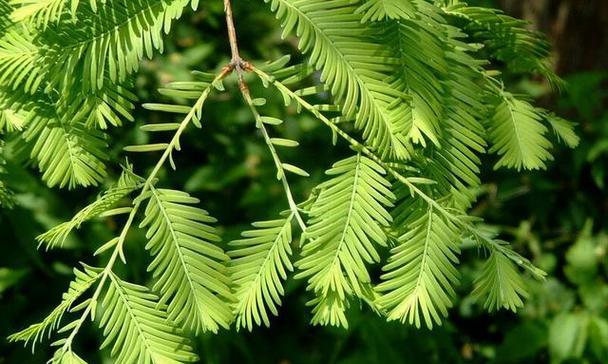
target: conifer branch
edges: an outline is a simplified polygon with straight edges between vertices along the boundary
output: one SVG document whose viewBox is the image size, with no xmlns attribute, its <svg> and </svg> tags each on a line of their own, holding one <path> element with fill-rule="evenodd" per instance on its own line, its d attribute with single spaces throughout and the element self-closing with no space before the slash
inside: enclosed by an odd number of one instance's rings
<svg viewBox="0 0 608 364">
<path fill-rule="evenodd" d="M 384 168 L 397 180 L 405 185 L 413 194 L 418 196 L 447 219 L 461 228 L 472 236 L 478 243 L 491 251 L 496 251 L 506 256 L 520 266 L 534 275 L 537 279 L 541 279 L 547 274 L 536 267 L 528 260 L 483 234 L 469 221 L 453 214 L 433 198 L 420 189 L 416 182 L 421 178 L 411 177 L 405 177 L 394 168 L 379 157 L 369 148 L 352 137 L 329 119 L 310 103 L 276 79 L 259 68 L 252 66 L 253 72 L 258 75 L 265 84 L 271 84 L 280 92 L 289 98 L 295 101 L 331 129 L 334 134 L 338 135 L 350 144 L 352 148 L 362 153 Z"/>
<path fill-rule="evenodd" d="M 99 282 L 95 291 L 87 306 L 80 317 L 62 346 L 60 350 L 64 353 L 70 352 L 73 341 L 85 321 L 89 315 L 94 315 L 94 309 L 108 279 L 113 273 L 114 265 L 119 257 L 126 264 L 126 260 L 123 250 L 127 235 L 144 200 L 145 195 L 155 183 L 157 175 L 174 150 L 179 147 L 179 143 L 180 137 L 193 120 L 198 110 L 202 109 L 205 102 L 211 91 L 212 85 L 204 90 L 190 111 L 183 120 L 150 174 L 143 184 L 142 188 L 137 198 L 134 199 L 133 205 L 130 213 L 115 243 L 114 249 L 107 264 L 100 274 Z M 225 78 L 230 72 L 229 68 L 224 68 L 216 78 L 213 83 L 214 84 Z"/>
</svg>

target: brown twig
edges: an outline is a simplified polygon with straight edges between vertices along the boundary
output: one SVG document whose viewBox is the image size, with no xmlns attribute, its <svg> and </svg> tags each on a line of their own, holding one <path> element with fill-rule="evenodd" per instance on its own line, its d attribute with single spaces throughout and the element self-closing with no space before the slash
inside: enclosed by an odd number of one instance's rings
<svg viewBox="0 0 608 364">
<path fill-rule="evenodd" d="M 231 70 L 235 70 L 237 72 L 239 85 L 242 91 L 248 92 L 248 88 L 243 76 L 244 72 L 247 72 L 251 70 L 251 65 L 241 58 L 238 43 L 231 2 L 230 0 L 224 0 L 224 6 L 226 22 L 231 52 L 231 60 L 228 66 Z"/>
<path fill-rule="evenodd" d="M 274 161 L 277 168 L 278 174 L 283 185 L 290 208 L 298 223 L 303 232 L 306 231 L 306 226 L 304 221 L 301 216 L 290 189 L 284 169 L 267 131 L 255 106 L 247 84 L 243 77 L 246 72 L 252 72 L 255 68 L 248 62 L 243 60 L 240 55 L 235 25 L 234 24 L 231 2 L 230 0 L 224 0 L 224 6 L 226 22 L 231 51 L 231 61 L 226 67 L 229 72 L 235 71 L 237 74 L 239 86 L 242 96 L 252 112 L 256 120 L 256 125 L 261 132 L 267 144 Z"/>
</svg>

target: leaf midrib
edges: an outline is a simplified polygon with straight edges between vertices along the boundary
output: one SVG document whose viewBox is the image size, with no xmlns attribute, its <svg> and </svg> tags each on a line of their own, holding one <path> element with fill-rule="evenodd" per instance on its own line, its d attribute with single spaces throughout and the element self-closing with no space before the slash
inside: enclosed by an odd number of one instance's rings
<svg viewBox="0 0 608 364">
<path fill-rule="evenodd" d="M 181 246 L 172 222 L 160 198 L 156 189 L 152 187 L 150 190 L 155 199 L 158 206 L 166 222 L 168 227 L 175 247 L 179 258 L 180 263 L 184 271 L 184 275 L 187 277 L 188 283 L 193 294 L 188 296 L 193 297 L 196 302 L 196 306 L 199 307 L 199 301 L 198 297 L 195 292 L 196 292 L 195 286 L 190 274 L 187 263 L 185 261 L 183 254 L 181 250 Z"/>
</svg>

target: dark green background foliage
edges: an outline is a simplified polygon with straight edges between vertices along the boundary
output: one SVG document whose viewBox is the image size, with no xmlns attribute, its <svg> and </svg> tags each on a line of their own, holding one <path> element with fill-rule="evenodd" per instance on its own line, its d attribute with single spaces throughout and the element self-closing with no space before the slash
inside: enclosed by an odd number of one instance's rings
<svg viewBox="0 0 608 364">
<path fill-rule="evenodd" d="M 536 79 L 509 78 L 514 89 L 533 95 L 542 105 L 577 123 L 581 144 L 575 151 L 556 145 L 555 159 L 544 172 L 484 171 L 484 185 L 473 213 L 485 218 L 489 226 L 514 243 L 514 248 L 550 274 L 545 282 L 530 280 L 531 296 L 520 313 L 502 312 L 490 315 L 466 296 L 481 268 L 476 264 L 464 264 L 460 298 L 443 325 L 431 331 L 383 321 L 364 308 L 350 307 L 350 330 L 311 327 L 304 281 L 288 280 L 284 305 L 269 329 L 257 327 L 253 333 L 232 331 L 200 336 L 196 344 L 203 363 L 487 363 L 608 363 L 608 196 L 606 192 L 608 179 L 608 48 L 596 39 L 608 25 L 608 9 L 601 0 L 585 1 L 583 7 L 576 1 L 479 1 L 528 18 L 555 41 L 557 68 L 569 84 L 560 96 L 551 93 L 548 85 Z M 71 276 L 71 268 L 98 249 L 97 242 L 111 239 L 118 228 L 113 219 L 102 219 L 88 225 L 69 239 L 62 249 L 45 252 L 36 250 L 35 237 L 65 219 L 94 198 L 92 190 L 67 191 L 47 188 L 30 169 L 10 164 L 11 175 L 6 179 L 15 193 L 16 207 L 0 211 L 0 338 L 6 336 L 43 317 L 56 304 Z M 249 222 L 273 218 L 284 206 L 283 193 L 262 138 L 241 138 L 257 133 L 251 117 L 237 92 L 212 97 L 205 109 L 207 122 L 202 133 L 197 130 L 184 136 L 178 171 L 160 176 L 204 201 L 204 205 L 220 220 L 225 242 L 237 237 Z M 189 13 L 177 25 L 167 41 L 165 53 L 143 63 L 135 82 L 139 100 L 155 102 L 162 97 L 154 90 L 168 81 L 189 79 L 191 68 L 209 70 L 229 61 L 221 1 L 213 1 L 195 14 Z M 266 114 L 281 115 L 286 122 L 282 134 L 302 144 L 296 152 L 284 153 L 284 160 L 309 170 L 322 171 L 340 157 L 350 155 L 347 150 L 326 147 L 331 144 L 331 134 L 318 123 L 275 102 L 266 105 Z M 235 12 L 242 51 L 246 59 L 272 60 L 283 54 L 297 54 L 293 39 L 281 40 L 275 19 L 256 2 L 236 1 Z M 124 145 L 145 143 L 147 136 L 136 128 L 144 121 L 162 116 L 138 108 L 136 122 L 113 132 L 111 160 L 120 161 Z M 134 234 L 128 246 L 129 265 L 118 274 L 132 282 L 146 283 L 145 270 L 150 257 L 141 253 L 145 238 Z M 32 358 L 28 349 L 1 341 L 0 363 L 42 363 L 52 355 L 43 344 Z M 98 352 L 99 333 L 91 330 L 80 336 L 78 353 L 99 363 L 109 360 L 107 351 Z M 307 179 L 299 179 L 294 186 L 297 200 L 303 200 L 312 187 L 322 180 L 320 172 Z M 137 166 L 152 165 L 152 157 L 132 157 Z M 473 247 L 464 250 L 464 263 L 477 253 Z M 120 171 L 116 169 L 111 174 L 114 179 Z M 7 148 L 3 153 L 19 153 Z"/>
</svg>

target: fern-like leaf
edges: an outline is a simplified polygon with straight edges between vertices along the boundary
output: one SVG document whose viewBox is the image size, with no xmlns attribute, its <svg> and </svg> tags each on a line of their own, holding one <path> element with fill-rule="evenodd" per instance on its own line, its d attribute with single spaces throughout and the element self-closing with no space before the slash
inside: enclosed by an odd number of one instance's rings
<svg viewBox="0 0 608 364">
<path fill-rule="evenodd" d="M 431 205 L 426 206 L 411 202 L 407 207 L 408 215 L 402 228 L 404 232 L 398 239 L 398 245 L 393 248 L 388 263 L 382 268 L 386 273 L 380 278 L 384 281 L 377 286 L 377 291 L 383 295 L 376 301 L 380 308 L 387 311 L 388 320 L 397 320 L 420 327 L 423 323 L 430 328 L 437 324 L 441 324 L 442 317 L 447 316 L 447 310 L 452 304 L 451 300 L 455 292 L 453 287 L 458 280 L 458 273 L 455 266 L 458 262 L 460 230 Z"/>
<path fill-rule="evenodd" d="M 152 187 L 148 196 L 149 200 L 145 212 L 145 217 L 140 226 L 148 228 L 146 236 L 149 240 L 146 247 L 154 257 L 149 269 L 157 280 L 154 289 L 161 292 L 161 302 L 168 303 L 168 310 L 169 319 L 196 331 L 206 331 L 217 332 L 220 327 L 228 328 L 232 318 L 232 311 L 228 303 L 232 298 L 229 286 L 230 282 L 225 265 L 229 258 L 217 244 L 221 240 L 216 229 L 210 225 L 217 221 L 204 210 L 192 206 L 200 201 L 181 191 L 157 189 Z"/>
<path fill-rule="evenodd" d="M 496 108 L 489 131 L 489 137 L 493 144 L 490 149 L 490 153 L 497 153 L 500 157 L 494 168 L 504 167 L 520 169 L 542 169 L 546 167 L 546 161 L 551 160 L 552 156 L 549 150 L 552 145 L 545 135 L 548 131 L 541 121 L 544 116 L 527 102 L 516 98 L 512 95 L 503 92 Z"/>
<path fill-rule="evenodd" d="M 321 72 L 321 80 L 327 83 L 331 92 L 342 106 L 344 115 L 348 118 L 356 115 L 355 127 L 363 131 L 364 138 L 383 155 L 405 158 L 409 155 L 405 137 L 408 108 L 405 102 L 406 96 L 399 83 L 395 84 L 387 75 L 392 73 L 395 60 L 392 56 L 389 48 L 373 41 L 371 30 L 361 24 L 362 15 L 356 13 L 357 7 L 354 2 L 347 0 L 326 1 L 322 0 L 264 0 L 271 3 L 271 7 L 282 21 L 285 36 L 294 30 L 300 38 L 300 50 L 310 55 L 310 63 Z"/>
<path fill-rule="evenodd" d="M 495 311 L 504 308 L 515 312 L 517 308 L 522 307 L 524 303 L 523 299 L 528 298 L 528 293 L 524 282 L 513 261 L 499 251 L 494 250 L 482 267 L 479 277 L 475 282 L 475 288 L 471 296 L 478 301 L 483 301 L 484 307 L 490 311 Z"/>
<path fill-rule="evenodd" d="M 119 202 L 138 187 L 142 184 L 142 179 L 134 174 L 131 166 L 127 164 L 117 183 L 106 191 L 92 203 L 81 210 L 69 221 L 59 224 L 43 234 L 37 237 L 38 242 L 45 245 L 50 249 L 63 245 L 70 233 L 75 229 L 79 229 L 84 222 L 88 221 L 113 208 Z"/>
<path fill-rule="evenodd" d="M 409 0 L 365 0 L 363 4 L 357 9 L 357 13 L 363 13 L 362 22 L 373 21 L 377 21 L 387 19 L 410 19 L 416 17 L 416 8 L 414 3 Z"/>
<path fill-rule="evenodd" d="M 570 148 L 574 148 L 578 146 L 580 142 L 580 137 L 576 134 L 575 129 L 575 124 L 569 121 L 559 117 L 553 114 L 548 114 L 546 118 L 558 140 Z"/>
<path fill-rule="evenodd" d="M 98 280 L 100 273 L 100 269 L 83 265 L 83 270 L 74 269 L 75 279 L 70 283 L 68 291 L 64 293 L 61 302 L 44 320 L 39 323 L 34 324 L 23 330 L 17 333 L 10 335 L 8 339 L 13 342 L 18 341 L 24 342 L 24 345 L 32 344 L 32 350 L 37 343 L 42 341 L 47 337 L 51 335 L 52 331 L 57 330 L 65 313 L 69 311 L 86 290 L 87 290 Z"/>
<path fill-rule="evenodd" d="M 336 294 L 343 301 L 352 294 L 364 299 L 369 299 L 369 285 L 371 281 L 366 265 L 381 261 L 375 246 L 386 246 L 387 237 L 383 229 L 393 220 L 385 208 L 392 205 L 393 195 L 390 189 L 390 183 L 384 178 L 385 170 L 375 162 L 364 156 L 359 154 L 335 164 L 327 173 L 334 177 L 319 186 L 320 194 L 311 207 L 309 225 L 304 235 L 306 241 L 302 251 L 303 258 L 295 264 L 300 271 L 296 277 L 308 279 L 308 289 L 320 297 Z M 321 319 L 319 323 L 326 324 L 332 322 L 328 316 L 327 320 Z"/>
<path fill-rule="evenodd" d="M 88 4 L 81 6 L 76 24 L 72 24 L 47 31 L 41 39 L 44 45 L 43 52 L 45 57 L 54 61 L 50 66 L 50 72 L 54 75 L 53 84 L 66 84 L 63 79 L 67 70 L 75 69 L 82 74 L 81 82 L 84 90 L 100 89 L 103 85 L 107 74 L 113 83 L 126 81 L 128 75 L 138 69 L 140 60 L 145 56 L 151 57 L 156 50 L 163 52 L 163 35 L 169 32 L 172 21 L 180 17 L 185 7 L 190 4 L 195 8 L 198 4 L 198 0 L 115 0 L 108 3 L 94 11 Z"/>
<path fill-rule="evenodd" d="M 284 293 L 282 282 L 287 278 L 287 272 L 293 270 L 291 259 L 292 251 L 291 247 L 292 237 L 291 227 L 294 217 L 293 212 L 288 218 L 254 223 L 255 230 L 246 231 L 242 233 L 243 239 L 233 241 L 229 244 L 236 249 L 228 252 L 232 259 L 230 269 L 237 301 L 235 308 L 237 329 L 242 327 L 252 330 L 254 325 L 270 325 L 268 310 L 274 315 L 278 315 L 278 307 L 281 303 L 281 297 Z"/>
<path fill-rule="evenodd" d="M 101 347 L 111 346 L 111 353 L 117 363 L 133 363 L 150 364 L 194 362 L 198 359 L 188 342 L 181 334 L 180 330 L 168 319 L 163 307 L 158 301 L 158 297 L 152 293 L 145 287 L 123 281 L 113 273 L 110 273 L 108 286 L 101 305 L 103 312 L 99 323 L 102 328 L 105 339 Z"/>
<path fill-rule="evenodd" d="M 446 13 L 458 17 L 467 21 L 463 28 L 470 35 L 473 42 L 483 43 L 489 56 L 506 63 L 510 70 L 517 72 L 536 72 L 544 76 L 555 86 L 559 86 L 562 82 L 552 69 L 548 59 L 550 55 L 550 44 L 544 35 L 536 31 L 531 30 L 527 22 L 509 16 L 496 9 L 468 6 L 463 3 L 457 3 L 445 8 Z"/>
<path fill-rule="evenodd" d="M 38 162 L 38 167 L 43 174 L 42 179 L 51 187 L 57 186 L 72 189 L 78 186 L 97 186 L 107 174 L 105 166 L 101 161 L 107 157 L 103 151 L 106 146 L 104 134 L 94 130 L 87 129 L 81 124 L 70 124 L 54 119 L 48 119 L 42 116 L 32 115 L 32 119 L 29 123 L 30 127 L 24 135 L 27 142 L 33 143 L 31 157 Z"/>
<path fill-rule="evenodd" d="M 10 29 L 0 36 L 0 85 L 7 85 L 14 89 L 21 85 L 26 92 L 30 93 L 34 93 L 45 80 L 45 73 L 39 58 L 39 50 L 33 42 L 35 37 L 27 31 L 21 32 Z"/>
</svg>

